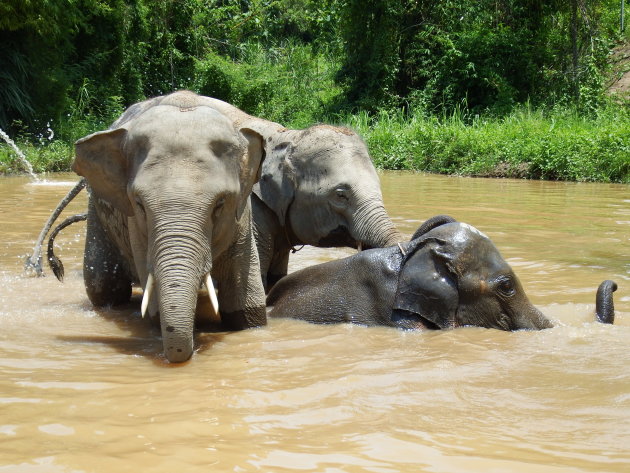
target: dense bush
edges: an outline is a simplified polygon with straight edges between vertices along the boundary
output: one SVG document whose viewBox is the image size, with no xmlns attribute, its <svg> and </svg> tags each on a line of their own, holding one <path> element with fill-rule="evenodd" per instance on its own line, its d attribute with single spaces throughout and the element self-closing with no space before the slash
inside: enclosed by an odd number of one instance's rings
<svg viewBox="0 0 630 473">
<path fill-rule="evenodd" d="M 51 121 L 57 123 L 66 119 L 82 93 L 83 112 L 106 116 L 111 99 L 128 105 L 149 96 L 160 95 L 183 88 L 197 88 L 227 101 L 239 96 L 238 104 L 255 111 L 268 101 L 270 92 L 276 97 L 280 92 L 306 95 L 311 90 L 307 87 L 293 92 L 287 74 L 293 74 L 298 86 L 312 82 L 314 78 L 304 79 L 307 74 L 330 75 L 328 69 L 339 61 L 332 58 L 331 51 L 338 53 L 337 24 L 339 0 L 249 0 L 79 0 L 68 2 L 5 0 L 0 3 L 0 127 L 6 129 L 19 122 L 35 133 L 43 131 Z M 285 75 L 277 82 L 271 75 L 275 72 Z M 278 85 L 288 87 L 280 91 Z M 330 59 L 323 62 L 322 55 Z"/>
<path fill-rule="evenodd" d="M 628 108 L 622 104 L 612 113 L 602 93 L 610 44 L 618 33 L 618 0 L 447 0 L 410 2 L 401 0 L 98 0 L 44 1 L 0 0 L 0 127 L 18 139 L 37 171 L 67 169 L 72 157 L 72 143 L 79 137 L 108 126 L 127 106 L 145 98 L 185 88 L 228 101 L 250 113 L 296 128 L 323 121 L 352 123 L 365 134 L 379 167 L 481 175 L 511 175 L 537 178 L 628 181 L 627 141 L 620 127 L 628 124 Z M 0 173 L 18 169 L 11 150 L 0 142 Z"/>
<path fill-rule="evenodd" d="M 334 82 L 334 76 L 337 69 L 334 57 L 327 51 L 321 49 L 316 53 L 314 45 L 303 45 L 292 41 L 275 47 L 264 47 L 258 43 L 247 43 L 243 44 L 237 61 L 233 61 L 216 54 L 210 54 L 196 63 L 196 80 L 190 87 L 199 93 L 224 100 L 252 114 L 295 127 L 305 127 L 326 114 L 326 104 L 331 103 L 341 92 Z"/>
<path fill-rule="evenodd" d="M 467 117 L 459 111 L 444 117 L 409 115 L 402 110 L 397 113 L 381 112 L 371 117 L 364 113 L 350 116 L 346 119 L 364 136 L 376 165 L 382 168 L 412 170 L 463 175 L 582 181 L 621 182 L 630 183 L 630 113 L 614 106 L 602 107 L 597 115 L 590 118 L 578 115 L 575 110 L 557 109 L 545 112 L 540 109 L 533 111 L 527 106 L 516 109 L 508 115 L 500 118 Z"/>
<path fill-rule="evenodd" d="M 508 113 L 514 105 L 530 101 L 538 104 L 563 101 L 581 105 L 583 97 L 587 107 L 593 108 L 594 91 L 601 92 L 601 74 L 611 42 L 615 38 L 617 22 L 611 12 L 617 11 L 618 3 L 610 0 L 571 1 L 511 0 L 453 0 L 408 2 L 401 0 L 346 0 L 341 30 L 345 47 L 344 66 L 339 75 L 348 86 L 348 101 L 351 106 L 372 111 L 388 107 L 410 106 L 440 113 L 445 109 L 451 111 L 461 106 L 476 112 Z"/>
</svg>

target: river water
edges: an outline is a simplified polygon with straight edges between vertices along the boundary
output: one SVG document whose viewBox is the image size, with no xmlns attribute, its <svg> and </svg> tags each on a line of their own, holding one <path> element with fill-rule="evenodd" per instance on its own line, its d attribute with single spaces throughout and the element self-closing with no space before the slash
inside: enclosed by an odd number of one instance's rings
<svg viewBox="0 0 630 473">
<path fill-rule="evenodd" d="M 199 333 L 192 362 L 171 367 L 162 360 L 160 334 L 139 316 L 138 293 L 130 306 L 115 310 L 93 310 L 82 287 L 81 269 L 84 223 L 73 225 L 59 235 L 57 252 L 67 268 L 63 285 L 47 270 L 43 279 L 22 275 L 23 262 L 49 213 L 77 178 L 71 174 L 55 175 L 38 184 L 21 177 L 0 178 L 0 472 L 355 472 L 630 472 L 630 188 L 626 185 L 585 184 L 476 179 L 389 172 L 380 174 L 387 209 L 403 233 L 409 236 L 424 219 L 443 212 L 475 226 L 490 236 L 519 276 L 531 300 L 557 324 L 546 331 L 509 333 L 477 328 L 463 328 L 448 332 L 411 332 L 346 325 L 322 326 L 291 320 L 271 320 L 266 328 L 234 333 Z M 615 326 L 593 323 L 595 290 L 607 278 L 617 281 Z M 293 256 L 290 270 L 350 253 L 345 250 L 305 249 Z M 81 194 L 63 215 L 85 210 L 85 193 Z"/>
</svg>

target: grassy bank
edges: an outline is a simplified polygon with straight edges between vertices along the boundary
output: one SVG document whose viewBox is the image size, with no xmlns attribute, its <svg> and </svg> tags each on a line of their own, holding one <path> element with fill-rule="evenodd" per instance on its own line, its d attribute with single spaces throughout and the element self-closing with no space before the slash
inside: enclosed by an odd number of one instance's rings
<svg viewBox="0 0 630 473">
<path fill-rule="evenodd" d="M 465 117 L 459 114 L 438 118 L 412 114 L 381 112 L 373 116 L 362 113 L 334 119 L 339 123 L 345 124 L 357 130 L 366 140 L 376 166 L 383 169 L 411 170 L 448 174 L 576 181 L 589 181 L 630 183 L 630 114 L 626 108 L 610 106 L 589 119 L 567 110 L 547 112 L 522 108 L 503 118 Z M 72 141 L 79 137 L 107 126 L 105 121 L 85 120 L 75 122 L 75 130 L 65 130 L 64 136 L 73 136 L 72 140 L 51 139 L 47 137 L 18 137 L 17 142 L 37 172 L 67 171 L 73 158 Z M 14 152 L 6 144 L 0 144 L 0 173 L 8 174 L 24 171 Z M 305 118 L 300 116 L 290 126 L 304 126 Z"/>
<path fill-rule="evenodd" d="M 509 177 L 555 180 L 612 182 L 630 183 L 630 114 L 627 109 L 612 106 L 589 118 L 581 117 L 572 111 L 558 110 L 549 113 L 522 108 L 503 118 L 465 117 L 459 114 L 438 118 L 382 112 L 373 117 L 362 114 L 347 117 L 347 122 L 365 138 L 376 166 L 385 169 L 397 169 L 474 176 Z"/>
<path fill-rule="evenodd" d="M 248 112 L 298 129 L 320 122 L 352 125 L 365 137 L 378 167 L 467 175 L 628 182 L 628 104 L 606 105 L 605 91 L 625 84 L 621 76 L 627 72 L 628 33 L 618 33 L 618 2 L 592 1 L 575 11 L 576 2 L 537 2 L 536 8 L 514 1 L 487 2 L 467 1 L 404 2 L 341 0 L 222 1 L 210 8 L 198 0 L 164 1 L 128 0 L 104 1 L 71 2 L 61 9 L 54 2 L 35 8 L 8 7 L 8 15 L 0 16 L 0 28 L 7 53 L 0 56 L 0 126 L 21 146 L 37 172 L 69 169 L 75 139 L 108 126 L 128 104 L 183 88 L 224 100 Z M 11 149 L 0 141 L 0 173 L 20 172 L 23 168 Z M 580 113 L 558 109 L 560 103 Z M 527 108 L 527 101 L 537 105 L 534 110 Z"/>
</svg>

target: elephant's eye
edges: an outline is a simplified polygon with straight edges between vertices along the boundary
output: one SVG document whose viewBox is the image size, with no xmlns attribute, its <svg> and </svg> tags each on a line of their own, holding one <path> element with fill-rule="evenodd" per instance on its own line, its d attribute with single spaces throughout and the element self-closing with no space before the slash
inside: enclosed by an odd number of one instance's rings
<svg viewBox="0 0 630 473">
<path fill-rule="evenodd" d="M 138 198 L 136 198 L 135 201 L 136 205 L 140 211 L 144 214 L 146 214 L 144 207 L 141 200 Z"/>
<path fill-rule="evenodd" d="M 213 215 L 216 219 L 221 213 L 224 207 L 225 202 L 225 198 L 221 197 L 216 201 L 215 206 L 213 211 Z"/>
<path fill-rule="evenodd" d="M 340 203 L 345 203 L 349 201 L 349 192 L 347 188 L 343 187 L 337 187 L 334 192 L 334 193 L 336 200 Z"/>
<path fill-rule="evenodd" d="M 343 211 L 348 207 L 350 200 L 350 190 L 346 186 L 340 185 L 332 189 L 329 194 L 329 201 L 333 208 Z"/>
<path fill-rule="evenodd" d="M 515 289 L 513 280 L 509 277 L 504 277 L 499 279 L 497 283 L 497 288 L 502 294 L 506 296 L 510 296 L 515 293 Z"/>
</svg>

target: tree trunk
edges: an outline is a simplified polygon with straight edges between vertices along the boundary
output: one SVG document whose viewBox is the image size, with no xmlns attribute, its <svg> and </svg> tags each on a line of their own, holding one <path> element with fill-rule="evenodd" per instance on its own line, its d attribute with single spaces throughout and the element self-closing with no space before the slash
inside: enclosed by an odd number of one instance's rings
<svg viewBox="0 0 630 473">
<path fill-rule="evenodd" d="M 580 97 L 579 91 L 578 68 L 578 42 L 577 38 L 578 26 L 578 0 L 571 0 L 571 15 L 570 36 L 572 59 L 571 79 L 574 98 L 577 103 Z"/>
</svg>

